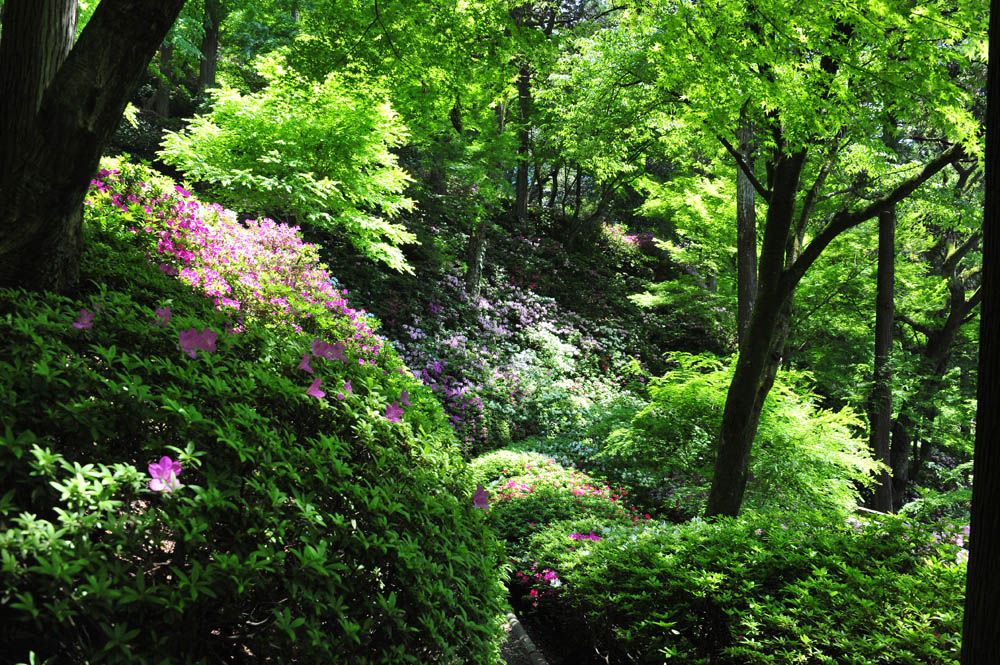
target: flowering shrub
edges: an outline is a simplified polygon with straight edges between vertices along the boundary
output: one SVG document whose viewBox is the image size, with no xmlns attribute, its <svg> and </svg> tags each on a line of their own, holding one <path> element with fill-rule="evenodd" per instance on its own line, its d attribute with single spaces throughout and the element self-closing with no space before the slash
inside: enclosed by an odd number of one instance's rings
<svg viewBox="0 0 1000 665">
<path fill-rule="evenodd" d="M 374 334 L 366 313 L 349 307 L 345 291 L 336 289 L 324 265 L 319 262 L 317 247 L 303 242 L 298 228 L 276 223 L 270 219 L 237 221 L 235 213 L 215 204 L 204 204 L 176 184 L 148 168 L 121 160 L 106 160 L 91 185 L 85 208 L 87 222 L 104 229 L 126 229 L 135 234 L 153 262 L 167 275 L 179 275 L 181 280 L 206 294 L 219 309 L 238 322 L 251 318 L 263 323 L 329 333 L 351 339 L 357 350 L 369 358 L 376 357 L 383 343 Z"/>
<path fill-rule="evenodd" d="M 473 502 L 473 483 L 459 455 L 452 431 L 427 389 L 406 374 L 390 349 L 380 353 L 381 366 L 360 363 L 356 345 L 312 359 L 313 376 L 298 367 L 317 336 L 247 318 L 240 333 L 225 332 L 230 314 L 152 265 L 134 245 L 145 236 L 87 224 L 81 284 L 88 285 L 75 299 L 0 289 L 0 489 L 0 640 L 5 662 L 115 663 L 332 662 L 383 664 L 454 662 L 499 664 L 505 572 L 502 551 Z M 305 393 L 312 379 L 345 392 L 345 399 L 314 398 Z M 397 423 L 384 416 L 405 391 L 408 403 Z M 77 328 L 81 308 L 94 316 Z M 187 347 L 199 352 L 192 357 L 180 347 L 184 330 Z M 319 337 L 332 348 L 337 338 Z M 180 466 L 185 485 L 176 486 Z M 333 330 L 350 319 L 328 323 Z"/>
<path fill-rule="evenodd" d="M 563 468 L 552 459 L 536 453 L 499 450 L 481 456 L 469 463 L 474 481 L 490 489 L 490 511 L 488 522 L 493 529 L 508 545 L 508 552 L 518 552 L 529 534 L 545 529 L 552 522 L 586 515 L 617 520 L 623 523 L 635 523 L 649 518 L 627 503 L 624 488 L 613 487 L 577 470 Z"/>
<path fill-rule="evenodd" d="M 558 626 L 561 639 L 555 647 L 570 662 L 661 662 L 664 657 L 692 663 L 787 665 L 804 662 L 837 665 L 844 663 L 907 662 L 942 665 L 958 662 L 965 566 L 954 542 L 934 541 L 931 530 L 897 518 L 851 523 L 819 516 L 780 517 L 749 513 L 739 518 L 674 525 L 653 520 L 632 526 L 591 519 L 559 522 L 531 536 L 519 563 L 526 572 L 516 579 L 530 591 L 516 597 L 515 607 L 540 624 Z M 551 590 L 533 572 L 555 570 L 562 584 Z M 591 529 L 599 539 L 573 539 Z"/>
</svg>

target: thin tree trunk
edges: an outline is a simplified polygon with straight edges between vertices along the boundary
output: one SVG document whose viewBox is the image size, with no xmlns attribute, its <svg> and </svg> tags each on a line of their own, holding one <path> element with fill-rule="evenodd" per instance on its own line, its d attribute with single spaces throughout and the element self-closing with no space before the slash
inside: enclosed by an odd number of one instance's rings
<svg viewBox="0 0 1000 665">
<path fill-rule="evenodd" d="M 159 62 L 159 74 L 154 101 L 154 111 L 159 115 L 163 117 L 169 117 L 170 111 L 170 93 L 171 89 L 170 68 L 170 62 L 174 48 L 172 44 L 163 43 L 160 49 Z"/>
<path fill-rule="evenodd" d="M 530 67 L 525 60 L 520 67 L 518 81 L 518 93 L 520 126 L 518 132 L 517 167 L 515 189 L 515 215 L 521 223 L 527 219 L 528 197 L 528 180 L 530 140 L 530 108 L 531 104 Z"/>
<path fill-rule="evenodd" d="M 581 208 L 582 175 L 583 175 L 582 169 L 578 163 L 576 170 L 575 188 L 574 186 L 575 202 L 573 216 L 573 220 L 578 220 Z"/>
<path fill-rule="evenodd" d="M 740 349 L 743 346 L 757 292 L 757 245 L 755 195 L 754 186 L 742 168 L 737 167 L 737 275 L 738 337 Z M 752 169 L 754 163 L 752 130 L 745 121 L 738 130 L 739 151 L 747 165 Z"/>
<path fill-rule="evenodd" d="M 870 401 L 870 446 L 876 459 L 891 467 L 890 437 L 892 408 L 892 380 L 891 355 L 894 321 L 894 234 L 896 219 L 894 207 L 879 214 L 879 233 L 874 356 L 874 379 Z M 870 508 L 883 512 L 893 511 L 892 480 L 890 470 L 879 474 L 869 504 Z"/>
<path fill-rule="evenodd" d="M 0 210 L 4 210 L 4 222 L 0 227 L 0 286 L 19 286 L 38 290 L 73 291 L 78 278 L 80 254 L 79 243 L 83 200 L 107 139 L 118 125 L 123 110 L 160 43 L 180 11 L 183 0 L 102 0 L 75 45 L 66 52 L 75 31 L 69 27 L 76 14 L 75 0 L 6 0 L 0 42 L 0 94 L 3 150 L 0 154 Z"/>
<path fill-rule="evenodd" d="M 554 209 L 558 193 L 558 178 L 560 169 L 558 165 L 552 170 L 551 177 L 551 186 L 549 195 L 548 206 L 547 206 L 550 210 Z"/>
<path fill-rule="evenodd" d="M 467 294 L 474 302 L 478 300 L 480 294 L 481 282 L 487 238 L 487 220 L 484 216 L 479 222 L 474 232 L 470 238 L 467 256 L 467 269 L 465 278 Z"/>
<path fill-rule="evenodd" d="M 199 73 L 199 91 L 203 93 L 206 89 L 215 87 L 217 70 L 219 44 L 220 26 L 224 16 L 221 0 L 205 0 L 204 6 L 203 35 L 200 51 L 202 56 Z"/>
<path fill-rule="evenodd" d="M 994 665 L 1000 662 L 1000 641 L 996 632 L 1000 624 L 1000 524 L 1000 444 L 1000 362 L 1000 275 L 1000 202 L 996 199 L 1000 188 L 1000 96 L 1000 34 L 997 22 L 1000 18 L 1000 0 L 991 1 L 986 126 L 986 196 L 983 229 L 983 284 L 984 294 L 980 319 L 980 338 L 976 430 L 973 475 L 974 480 L 971 513 L 970 557 L 968 565 L 961 659 L 961 665 Z"/>
</svg>

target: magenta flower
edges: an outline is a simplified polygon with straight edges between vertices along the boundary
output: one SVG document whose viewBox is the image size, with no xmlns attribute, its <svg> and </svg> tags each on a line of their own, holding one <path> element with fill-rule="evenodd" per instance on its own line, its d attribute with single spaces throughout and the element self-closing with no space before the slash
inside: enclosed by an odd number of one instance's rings
<svg viewBox="0 0 1000 665">
<path fill-rule="evenodd" d="M 94 313 L 89 312 L 85 309 L 81 309 L 78 317 L 72 325 L 76 328 L 81 329 L 88 329 L 92 327 L 92 321 L 94 317 Z"/>
<path fill-rule="evenodd" d="M 599 536 L 598 537 L 592 529 L 587 535 L 575 533 L 572 533 L 569 537 L 574 540 L 587 540 L 600 541 L 601 539 Z"/>
<path fill-rule="evenodd" d="M 181 471 L 181 465 L 179 461 L 173 461 L 169 456 L 163 456 L 158 463 L 150 463 L 148 469 L 152 479 L 149 483 L 150 489 L 154 491 L 162 491 L 169 492 L 179 488 L 181 486 L 176 477 Z"/>
<path fill-rule="evenodd" d="M 301 361 L 298 366 L 298 369 L 305 371 L 311 374 L 315 373 L 313 369 L 309 363 L 309 354 L 305 353 Z"/>
<path fill-rule="evenodd" d="M 401 391 L 401 396 L 400 401 L 403 405 L 408 406 L 412 406 L 409 400 L 409 393 L 405 389 Z"/>
<path fill-rule="evenodd" d="M 326 357 L 332 360 L 338 359 L 344 361 L 346 361 L 344 354 L 347 345 L 340 341 L 339 341 L 329 346 Z"/>
<path fill-rule="evenodd" d="M 173 266 L 166 263 L 160 263 L 159 266 L 160 270 L 169 276 L 177 276 L 179 273 L 176 267 Z"/>
<path fill-rule="evenodd" d="M 164 308 L 155 310 L 155 314 L 160 320 L 153 323 L 153 325 L 164 327 L 170 322 L 172 312 L 170 306 Z"/>
<path fill-rule="evenodd" d="M 208 328 L 204 328 L 200 334 L 194 327 L 190 329 L 179 333 L 181 350 L 189 355 L 192 359 L 196 358 L 197 350 L 203 350 L 207 352 L 212 352 L 216 351 L 216 341 L 218 334 Z"/>
<path fill-rule="evenodd" d="M 317 377 L 312 383 L 307 390 L 306 394 L 314 397 L 320 399 L 325 396 L 325 392 L 319 389 L 322 382 L 322 380 Z"/>
<path fill-rule="evenodd" d="M 338 393 L 337 397 L 342 400 L 346 399 L 346 394 L 353 394 L 353 391 L 350 380 L 345 381 L 343 392 Z"/>
<path fill-rule="evenodd" d="M 179 185 L 175 185 L 175 191 L 183 197 L 190 197 L 191 193 L 184 189 L 180 186 Z"/>
<path fill-rule="evenodd" d="M 324 357 L 333 360 L 346 360 L 344 353 L 346 346 L 343 342 L 337 342 L 332 344 L 322 341 L 317 337 L 311 344 L 311 349 L 314 356 L 319 357 Z"/>
<path fill-rule="evenodd" d="M 400 419 L 404 412 L 404 410 L 399 406 L 398 402 L 394 402 L 386 408 L 386 418 L 391 422 L 400 422 Z"/>
<path fill-rule="evenodd" d="M 478 483 L 476 492 L 473 495 L 474 507 L 482 509 L 488 509 L 489 501 L 489 494 L 485 489 L 483 485 L 479 484 Z"/>
</svg>

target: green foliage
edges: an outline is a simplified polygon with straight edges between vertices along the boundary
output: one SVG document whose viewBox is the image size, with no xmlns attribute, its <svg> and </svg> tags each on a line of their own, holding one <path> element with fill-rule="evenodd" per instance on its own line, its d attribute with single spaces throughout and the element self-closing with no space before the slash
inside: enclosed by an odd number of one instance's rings
<svg viewBox="0 0 1000 665">
<path fill-rule="evenodd" d="M 819 409 L 807 383 L 807 376 L 797 372 L 781 372 L 764 405 L 750 467 L 746 505 L 763 509 L 852 511 L 858 500 L 858 486 L 869 484 L 877 467 L 864 441 L 853 434 L 863 426 L 848 408 L 835 412 Z M 659 484 L 664 492 L 668 491 L 665 481 L 677 473 L 704 479 L 712 477 L 711 467 L 732 369 L 714 357 L 671 354 L 678 367 L 649 383 L 650 402 L 628 421 L 610 433 L 597 456 L 608 458 L 609 466 L 645 476 L 642 485 Z M 612 480 L 629 480 L 612 470 L 608 477 Z"/>
<path fill-rule="evenodd" d="M 6 658 L 27 660 L 30 653 L 68 663 L 152 663 L 280 661 L 375 663 L 497 663 L 501 620 L 501 550 L 471 502 L 471 480 L 440 411 L 417 384 L 398 375 L 396 361 L 386 353 L 380 366 L 313 360 L 329 396 L 320 402 L 304 393 L 308 378 L 297 366 L 312 336 L 248 323 L 241 334 L 221 333 L 227 319 L 205 298 L 149 266 L 127 236 L 101 233 L 86 243 L 83 290 L 76 299 L 18 291 L 0 291 L 0 409 L 5 417 L 0 439 L 0 638 Z M 180 460 L 182 488 L 163 494 L 146 490 L 146 465 L 163 454 Z M 193 327 L 220 330 L 217 349 L 189 358 L 177 348 L 178 332 Z M 402 387 L 410 389 L 414 404 L 397 424 L 384 416 Z M 82 307 L 95 315 L 90 329 L 71 325 Z M 171 323 L 156 327 L 154 309 L 170 304 Z M 352 380 L 354 393 L 343 400 L 332 398 L 345 380 Z"/>
<path fill-rule="evenodd" d="M 184 130 L 166 135 L 160 157 L 167 163 L 180 169 L 192 180 L 209 184 L 213 196 L 238 210 L 253 215 L 283 216 L 342 235 L 364 255 L 398 270 L 410 270 L 398 246 L 413 241 L 414 235 L 387 219 L 412 208 L 412 202 L 401 193 L 410 178 L 398 165 L 392 150 L 405 140 L 405 129 L 381 92 L 332 73 L 321 81 L 308 80 L 282 65 L 279 58 L 263 61 L 260 70 L 268 84 L 262 91 L 246 95 L 230 87 L 214 91 L 212 111 L 194 118 Z"/>
<path fill-rule="evenodd" d="M 552 459 L 538 453 L 501 450 L 481 456 L 470 463 L 474 482 L 483 484 L 492 494 L 488 523 L 497 535 L 507 543 L 511 552 L 519 551 L 530 534 L 541 530 L 554 521 L 586 516 L 613 520 L 623 523 L 632 523 L 635 518 L 622 500 L 625 495 L 621 488 L 613 488 L 580 471 L 563 468 Z"/>
<path fill-rule="evenodd" d="M 520 589 L 521 595 L 536 598 L 538 622 L 559 626 L 563 637 L 559 647 L 569 662 L 591 662 L 596 648 L 597 662 L 741 665 L 916 663 L 923 665 L 954 665 L 958 656 L 965 571 L 964 550 L 939 534 L 892 517 L 877 523 L 802 515 L 796 517 L 749 513 L 740 518 L 673 525 L 655 521 L 629 526 L 589 519 L 560 522 L 531 537 L 521 564 L 528 569 L 554 571 L 561 583 L 555 590 L 542 580 Z M 570 535 L 591 530 L 599 539 L 573 540 Z"/>
</svg>

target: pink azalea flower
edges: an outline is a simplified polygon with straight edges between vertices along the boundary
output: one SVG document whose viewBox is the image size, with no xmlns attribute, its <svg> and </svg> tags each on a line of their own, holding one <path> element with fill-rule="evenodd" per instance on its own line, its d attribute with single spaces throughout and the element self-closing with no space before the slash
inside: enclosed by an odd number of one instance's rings
<svg viewBox="0 0 1000 665">
<path fill-rule="evenodd" d="M 344 354 L 347 345 L 343 342 L 339 341 L 331 345 L 328 345 L 327 358 L 333 360 L 339 360 L 346 361 Z"/>
<path fill-rule="evenodd" d="M 314 371 L 309 362 L 309 354 L 305 353 L 301 361 L 298 366 L 298 369 L 305 371 L 313 375 Z"/>
<path fill-rule="evenodd" d="M 312 383 L 306 391 L 306 394 L 314 397 L 320 399 L 325 396 L 325 392 L 319 389 L 322 382 L 322 380 L 317 377 Z"/>
<path fill-rule="evenodd" d="M 476 492 L 473 495 L 473 500 L 475 508 L 488 509 L 489 503 L 489 494 L 485 489 L 483 485 L 479 484 L 478 483 Z"/>
<path fill-rule="evenodd" d="M 92 321 L 94 317 L 94 313 L 89 312 L 85 309 L 81 309 L 78 317 L 72 325 L 76 328 L 81 329 L 90 329 L 92 326 Z"/>
<path fill-rule="evenodd" d="M 337 394 L 338 399 L 342 400 L 346 399 L 346 394 L 353 394 L 353 389 L 349 380 L 345 382 L 343 392 Z"/>
<path fill-rule="evenodd" d="M 176 477 L 181 471 L 181 466 L 180 462 L 171 460 L 169 456 L 163 456 L 158 463 L 151 463 L 148 468 L 150 474 L 153 478 L 149 483 L 150 489 L 154 491 L 162 491 L 169 492 L 179 488 L 181 486 Z"/>
<path fill-rule="evenodd" d="M 177 276 L 179 273 L 176 267 L 173 266 L 166 263 L 160 263 L 159 266 L 160 270 L 169 276 Z"/>
<path fill-rule="evenodd" d="M 400 419 L 404 412 L 404 410 L 399 406 L 398 402 L 394 402 L 386 408 L 386 418 L 391 422 L 400 422 Z"/>
<path fill-rule="evenodd" d="M 164 308 L 155 310 L 155 314 L 160 320 L 153 323 L 153 325 L 164 327 L 170 322 L 172 312 L 170 306 Z"/>
<path fill-rule="evenodd" d="M 405 389 L 401 391 L 401 396 L 400 401 L 403 405 L 408 406 L 412 406 L 409 400 L 409 393 Z"/>
<path fill-rule="evenodd" d="M 180 346 L 181 350 L 189 355 L 192 359 L 196 358 L 197 350 L 203 350 L 207 352 L 212 352 L 216 351 L 216 341 L 218 334 L 208 328 L 204 328 L 200 334 L 194 327 L 190 329 L 180 332 Z"/>
</svg>

